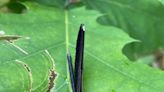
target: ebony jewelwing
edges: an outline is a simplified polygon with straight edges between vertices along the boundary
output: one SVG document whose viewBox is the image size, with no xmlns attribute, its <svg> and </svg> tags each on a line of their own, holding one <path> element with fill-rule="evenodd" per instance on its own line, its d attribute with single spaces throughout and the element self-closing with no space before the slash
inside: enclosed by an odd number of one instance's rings
<svg viewBox="0 0 164 92">
<path fill-rule="evenodd" d="M 78 35 L 77 39 L 76 48 L 76 52 L 75 63 L 75 67 L 73 71 L 72 63 L 72 59 L 70 54 L 67 54 L 68 64 L 70 76 L 71 83 L 72 89 L 73 92 L 82 92 L 83 90 L 82 91 L 83 87 L 83 62 L 84 48 L 84 44 L 85 32 L 85 28 L 84 24 L 81 24 Z"/>
</svg>

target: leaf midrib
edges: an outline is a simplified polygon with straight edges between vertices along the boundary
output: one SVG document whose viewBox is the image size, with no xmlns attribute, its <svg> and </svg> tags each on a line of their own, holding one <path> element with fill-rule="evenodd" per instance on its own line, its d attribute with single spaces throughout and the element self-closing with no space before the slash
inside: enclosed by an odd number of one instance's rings
<svg viewBox="0 0 164 92">
<path fill-rule="evenodd" d="M 64 9 L 64 13 L 65 19 L 64 18 L 65 28 L 65 43 L 66 47 L 65 50 L 66 48 L 65 56 L 66 58 L 67 56 L 67 53 L 69 53 L 69 24 L 68 13 L 68 9 Z M 71 92 L 72 90 L 70 85 L 71 85 L 69 78 L 70 80 L 69 75 L 69 73 L 68 64 L 66 64 L 66 72 L 67 70 L 66 74 L 67 72 L 66 76 L 66 80 L 68 83 L 68 88 L 70 89 L 67 89 Z M 67 62 L 67 57 L 66 59 Z"/>
<path fill-rule="evenodd" d="M 69 32 L 68 28 L 69 30 L 68 21 L 68 10 L 64 10 L 65 18 L 65 41 L 66 49 L 66 53 L 68 53 L 69 49 L 69 37 L 68 30 Z"/>
</svg>

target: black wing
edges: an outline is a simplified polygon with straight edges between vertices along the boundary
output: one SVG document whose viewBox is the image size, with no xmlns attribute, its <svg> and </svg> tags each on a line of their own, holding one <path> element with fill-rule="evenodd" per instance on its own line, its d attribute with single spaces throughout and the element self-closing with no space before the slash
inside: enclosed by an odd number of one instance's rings
<svg viewBox="0 0 164 92">
<path fill-rule="evenodd" d="M 84 47 L 84 43 L 85 31 L 84 24 L 81 24 L 79 31 L 78 38 L 77 37 L 76 51 L 75 66 L 75 88 L 76 92 L 82 92 L 82 88 L 83 82 L 82 84 L 83 76 L 83 59 Z"/>
</svg>

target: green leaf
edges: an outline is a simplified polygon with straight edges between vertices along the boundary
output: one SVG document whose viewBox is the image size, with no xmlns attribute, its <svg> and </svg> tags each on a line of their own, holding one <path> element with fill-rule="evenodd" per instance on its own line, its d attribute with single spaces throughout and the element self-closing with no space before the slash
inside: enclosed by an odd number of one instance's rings
<svg viewBox="0 0 164 92">
<path fill-rule="evenodd" d="M 1 73 L 0 82 L 0 91 L 5 92 L 27 92 L 31 90 L 33 92 L 47 92 L 49 85 L 49 80 L 50 70 L 54 69 L 57 74 L 56 80 L 54 81 L 55 87 L 51 90 L 54 92 L 71 92 L 71 87 L 67 67 L 66 54 L 69 50 L 74 58 L 75 52 L 75 47 L 78 29 L 80 24 L 83 23 L 86 25 L 85 53 L 84 64 L 84 92 L 163 92 L 163 84 L 164 76 L 163 72 L 151 68 L 145 65 L 132 63 L 122 54 L 122 49 L 125 44 L 135 41 L 126 34 L 121 30 L 114 27 L 109 27 L 103 26 L 95 21 L 101 14 L 96 11 L 89 10 L 83 7 L 73 8 L 66 10 L 59 8 L 43 6 L 35 3 L 26 2 L 25 4 L 28 9 L 27 13 L 21 14 L 0 14 L 0 30 L 5 32 L 7 36 L 10 35 L 23 36 L 12 44 L 1 39 L 0 46 L 0 58 L 1 56 L 0 65 L 0 75 Z"/>
<path fill-rule="evenodd" d="M 91 0 L 83 0 L 87 6 L 89 8 L 97 10 L 105 14 L 97 19 L 97 21 L 104 25 L 108 25 L 117 27 L 124 30 L 126 32 L 132 37 L 141 41 L 142 42 L 134 42 L 129 44 L 125 47 L 124 52 L 130 59 L 137 59 L 141 56 L 152 53 L 158 50 L 159 48 L 164 46 L 163 42 L 164 40 L 163 41 L 164 30 L 163 32 L 164 26 L 163 28 L 164 21 L 163 23 L 164 17 L 164 8 L 162 2 L 164 1 L 160 0 L 95 0 L 94 2 Z"/>
<path fill-rule="evenodd" d="M 43 92 L 47 90 L 48 88 L 49 77 L 50 71 L 53 67 L 54 60 L 51 56 L 51 53 L 55 52 L 59 52 L 62 47 L 64 43 L 63 39 L 54 39 L 56 38 L 60 38 L 64 35 L 60 34 L 57 34 L 56 31 L 53 31 L 56 27 L 59 31 L 60 30 L 62 29 L 54 26 L 55 22 L 53 21 L 62 21 L 59 19 L 60 20 L 55 20 L 57 18 L 52 16 L 59 14 L 57 15 L 61 15 L 60 11 L 56 13 L 54 12 L 50 12 L 46 9 L 52 10 L 50 11 L 54 11 L 56 10 L 51 8 L 40 6 L 37 4 L 31 5 L 33 4 L 29 4 L 26 6 L 30 6 L 30 10 L 25 13 L 20 15 L 16 14 L 1 14 L 0 21 L 1 19 L 0 25 L 0 29 L 6 33 L 6 35 L 16 35 L 21 36 L 23 37 L 19 39 L 13 43 L 14 44 L 5 41 L 1 41 L 1 45 L 0 46 L 1 50 L 0 57 L 1 55 L 0 65 L 6 67 L 1 67 L 1 86 L 0 91 L 5 92 L 18 92 L 27 91 L 31 90 L 35 92 Z M 49 49 L 55 49 L 55 50 L 50 53 Z M 30 73 L 27 68 L 28 67 L 30 69 Z M 48 13 L 51 16 L 47 16 Z M 27 66 L 25 68 L 25 63 Z M 22 66 L 20 69 L 18 67 Z M 40 18 L 36 17 L 40 16 Z M 51 30 L 52 32 L 50 33 Z"/>
</svg>

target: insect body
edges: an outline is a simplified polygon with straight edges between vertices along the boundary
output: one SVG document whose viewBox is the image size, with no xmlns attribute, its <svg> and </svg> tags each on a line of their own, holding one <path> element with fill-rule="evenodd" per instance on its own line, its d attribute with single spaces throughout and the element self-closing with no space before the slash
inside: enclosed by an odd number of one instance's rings
<svg viewBox="0 0 164 92">
<path fill-rule="evenodd" d="M 1 37 L 0 35 L 0 40 L 5 40 L 10 42 L 14 42 L 13 41 L 23 37 L 19 36 L 13 35 L 2 35 Z"/>
<path fill-rule="evenodd" d="M 5 35 L 5 32 L 4 31 L 0 31 L 0 41 L 5 41 L 9 43 L 11 45 L 19 50 L 25 54 L 27 54 L 29 53 L 25 51 L 25 50 L 13 43 L 14 41 L 20 38 L 22 38 L 22 36 L 12 35 Z"/>
<path fill-rule="evenodd" d="M 76 51 L 75 64 L 75 70 L 73 70 L 72 63 L 72 59 L 70 54 L 67 54 L 68 65 L 69 67 L 70 78 L 72 87 L 72 91 L 75 92 L 83 92 L 83 62 L 84 46 L 85 30 L 84 24 L 81 24 L 78 35 L 76 47 Z"/>
<path fill-rule="evenodd" d="M 0 31 L 0 40 L 5 40 L 9 42 L 13 42 L 13 41 L 18 39 L 23 37 L 20 36 L 14 35 L 5 35 L 5 32 L 4 31 Z"/>
</svg>

